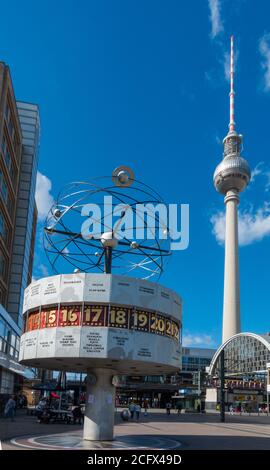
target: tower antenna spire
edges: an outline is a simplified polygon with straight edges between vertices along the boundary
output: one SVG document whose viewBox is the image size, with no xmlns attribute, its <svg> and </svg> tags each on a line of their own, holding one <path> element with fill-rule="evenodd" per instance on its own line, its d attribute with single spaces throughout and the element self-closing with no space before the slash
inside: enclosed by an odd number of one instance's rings
<svg viewBox="0 0 270 470">
<path fill-rule="evenodd" d="M 235 96 L 234 87 L 234 37 L 232 34 L 231 38 L 231 42 L 230 63 L 230 95 L 229 93 L 230 99 L 230 114 L 229 131 L 231 132 L 235 130 L 234 111 L 234 94 Z"/>
</svg>

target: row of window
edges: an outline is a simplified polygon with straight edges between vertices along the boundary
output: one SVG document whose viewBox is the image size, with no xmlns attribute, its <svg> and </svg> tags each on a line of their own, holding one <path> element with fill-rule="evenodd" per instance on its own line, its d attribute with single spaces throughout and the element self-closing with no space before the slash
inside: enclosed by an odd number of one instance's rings
<svg viewBox="0 0 270 470">
<path fill-rule="evenodd" d="M 7 102 L 5 110 L 5 117 L 11 141 L 12 141 L 15 151 L 17 150 L 16 148 L 17 144 L 16 133 L 14 127 L 12 115 L 12 114 L 9 106 Z"/>
<path fill-rule="evenodd" d="M 2 171 L 0 168 L 0 194 L 3 200 L 7 206 L 9 213 L 12 214 L 13 208 L 13 202 L 9 194 L 6 182 Z"/>
<path fill-rule="evenodd" d="M 2 143 L 2 153 L 5 164 L 7 169 L 10 176 L 11 182 L 12 180 L 13 185 L 16 185 L 15 174 L 11 156 L 9 151 L 8 148 L 7 141 L 5 136 L 3 136 Z"/>
<path fill-rule="evenodd" d="M 3 241 L 4 241 L 7 246 L 8 244 L 8 233 L 9 235 L 8 229 L 5 222 L 3 215 L 0 210 L 0 236 L 1 236 Z"/>
<path fill-rule="evenodd" d="M 2 369 L 1 373 L 0 388 L 0 394 L 12 394 L 14 390 L 14 373 L 13 375 L 10 371 L 3 369 Z"/>
<path fill-rule="evenodd" d="M 6 259 L 2 253 L 0 253 L 0 279 L 1 277 L 4 281 L 6 280 L 7 270 L 7 263 Z"/>
<path fill-rule="evenodd" d="M 257 370 L 264 370 L 267 362 L 270 362 L 270 353 L 267 347 L 261 342 L 255 338 L 243 336 L 233 339 L 224 350 L 225 352 L 225 369 L 232 373 L 241 373 L 254 372 Z M 219 371 L 220 363 L 220 357 L 215 366 L 215 370 Z"/>
</svg>

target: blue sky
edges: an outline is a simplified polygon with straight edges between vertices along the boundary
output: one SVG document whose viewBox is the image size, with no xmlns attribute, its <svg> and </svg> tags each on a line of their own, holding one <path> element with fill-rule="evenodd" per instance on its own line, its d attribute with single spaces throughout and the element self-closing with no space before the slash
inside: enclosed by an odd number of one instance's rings
<svg viewBox="0 0 270 470">
<path fill-rule="evenodd" d="M 39 162 L 38 197 L 41 227 L 42 217 L 60 188 L 66 183 L 109 173 L 121 163 L 132 167 L 138 179 L 158 189 L 169 203 L 190 203 L 190 247 L 185 251 L 175 253 L 161 281 L 181 294 L 184 302 L 184 334 L 186 345 L 218 346 L 221 338 L 224 248 L 222 244 L 223 228 L 223 200 L 213 187 L 212 174 L 222 155 L 222 139 L 227 132 L 229 117 L 228 84 L 225 71 L 230 35 L 234 34 L 237 53 L 236 76 L 236 127 L 244 136 L 244 156 L 255 170 L 253 181 L 241 197 L 240 214 L 240 260 L 242 331 L 264 332 L 270 330 L 269 318 L 270 178 L 269 144 L 270 76 L 270 3 L 265 0 L 256 3 L 252 0 L 197 0 L 186 2 L 178 0 L 97 1 L 1 1 L 0 35 L 0 59 L 9 64 L 17 99 L 39 103 L 41 116 L 41 136 Z M 38 236 L 34 276 L 39 277 L 49 272 Z"/>
</svg>

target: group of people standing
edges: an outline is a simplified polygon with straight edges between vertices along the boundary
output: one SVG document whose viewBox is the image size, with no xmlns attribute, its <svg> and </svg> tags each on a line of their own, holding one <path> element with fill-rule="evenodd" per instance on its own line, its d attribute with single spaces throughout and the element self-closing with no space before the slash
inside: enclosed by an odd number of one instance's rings
<svg viewBox="0 0 270 470">
<path fill-rule="evenodd" d="M 141 411 L 141 407 L 139 403 L 134 403 L 132 400 L 129 405 L 129 410 L 131 419 L 133 419 L 135 414 L 137 421 L 139 420 Z M 146 400 L 143 404 L 144 412 L 144 416 L 147 416 L 148 412 L 148 410 L 147 412 L 149 406 L 147 401 Z"/>
</svg>

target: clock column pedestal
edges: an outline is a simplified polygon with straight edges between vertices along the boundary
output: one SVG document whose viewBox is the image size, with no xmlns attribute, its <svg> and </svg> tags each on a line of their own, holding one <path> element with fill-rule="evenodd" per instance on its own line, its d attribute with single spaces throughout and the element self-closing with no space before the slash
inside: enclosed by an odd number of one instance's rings
<svg viewBox="0 0 270 470">
<path fill-rule="evenodd" d="M 87 387 L 85 408 L 84 427 L 83 436 L 85 440 L 96 441 L 108 441 L 114 439 L 114 424 L 115 402 L 115 387 L 112 383 L 112 378 L 115 373 L 112 369 L 98 368 L 88 370 L 87 379 Z"/>
</svg>

